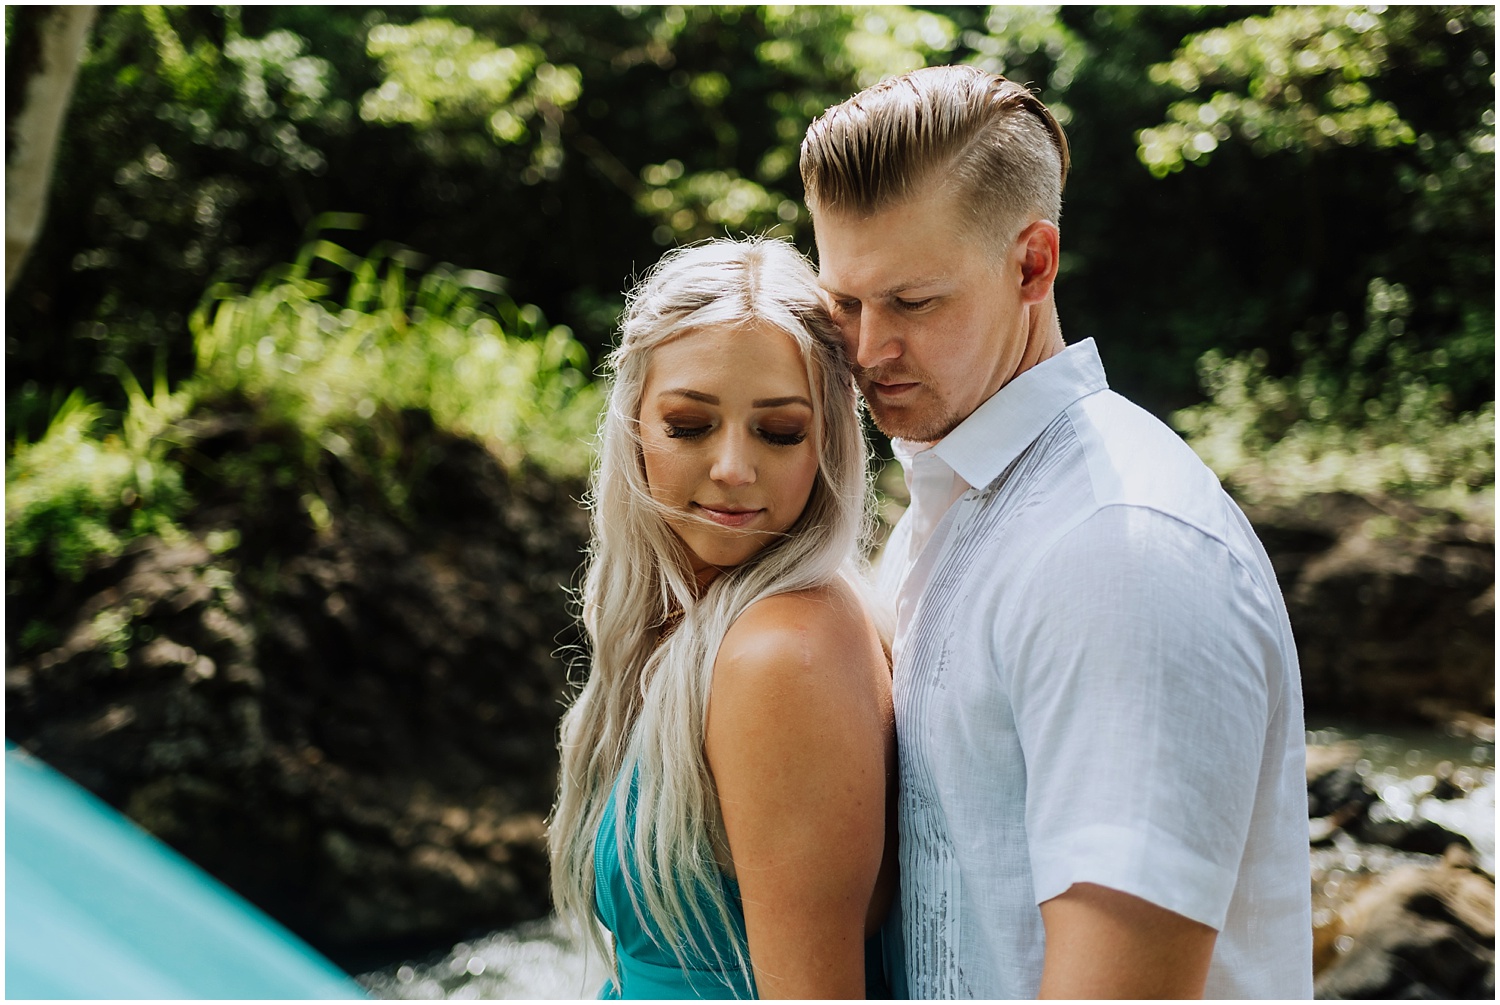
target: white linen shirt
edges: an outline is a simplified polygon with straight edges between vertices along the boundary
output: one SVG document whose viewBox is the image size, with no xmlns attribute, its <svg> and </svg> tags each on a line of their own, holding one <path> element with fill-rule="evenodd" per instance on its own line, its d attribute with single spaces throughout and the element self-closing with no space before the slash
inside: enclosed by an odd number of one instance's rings
<svg viewBox="0 0 1500 1005">
<path fill-rule="evenodd" d="M 899 443 L 915 503 L 888 542 L 877 585 L 897 610 L 894 687 L 900 768 L 901 911 L 909 992 L 912 998 L 1032 998 L 1038 991 L 1045 946 L 1039 904 L 1085 881 L 1129 893 L 1219 930 L 1205 992 L 1211 998 L 1310 998 L 1311 924 L 1302 709 L 1297 659 L 1281 595 L 1263 547 L 1215 477 L 1172 430 L 1109 389 L 1093 341 L 1088 339 L 1019 375 L 928 451 Z M 916 513 L 931 539 L 912 540 Z"/>
</svg>

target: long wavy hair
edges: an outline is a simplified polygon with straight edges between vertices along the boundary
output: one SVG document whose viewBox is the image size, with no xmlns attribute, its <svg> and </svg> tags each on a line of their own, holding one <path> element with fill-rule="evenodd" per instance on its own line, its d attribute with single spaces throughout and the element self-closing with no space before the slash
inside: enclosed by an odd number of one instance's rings
<svg viewBox="0 0 1500 1005">
<path fill-rule="evenodd" d="M 631 903 L 643 925 L 649 917 L 683 967 L 691 955 L 749 971 L 747 947 L 735 945 L 731 961 L 703 936 L 711 914 L 725 931 L 734 932 L 720 877 L 719 859 L 727 854 L 716 792 L 705 754 L 706 716 L 714 663 L 723 638 L 736 618 L 758 599 L 845 580 L 859 588 L 859 548 L 868 529 L 866 453 L 849 365 L 809 264 L 789 243 L 767 239 L 714 240 L 668 253 L 629 296 L 619 345 L 608 360 L 612 381 L 590 493 L 592 537 L 582 592 L 582 621 L 588 637 L 588 675 L 560 726 L 561 778 L 549 834 L 554 903 L 563 919 L 586 932 L 607 958 L 611 957 L 594 919 L 594 840 L 607 800 L 616 799 L 617 847 L 642 882 Z M 698 590 L 683 543 L 665 522 L 646 480 L 639 430 L 643 391 L 653 352 L 666 342 L 712 328 L 764 339 L 767 327 L 787 334 L 798 346 L 812 391 L 818 468 L 807 506 L 792 526 L 752 557 Z M 636 784 L 634 830 L 626 833 L 628 780 Z M 681 623 L 671 631 L 669 617 L 681 610 Z"/>
</svg>

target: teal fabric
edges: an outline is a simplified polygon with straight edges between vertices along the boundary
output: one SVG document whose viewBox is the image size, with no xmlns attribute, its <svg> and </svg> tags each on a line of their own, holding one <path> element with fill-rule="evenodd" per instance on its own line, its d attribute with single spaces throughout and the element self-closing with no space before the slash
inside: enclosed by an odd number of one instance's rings
<svg viewBox="0 0 1500 1005">
<path fill-rule="evenodd" d="M 704 890 L 698 899 L 708 926 L 695 928 L 692 941 L 703 949 L 699 952 L 688 952 L 685 971 L 657 924 L 636 914 L 629 889 L 635 889 L 637 902 L 641 902 L 641 878 L 631 858 L 621 855 L 616 833 L 618 792 L 614 792 L 605 807 L 595 839 L 595 907 L 600 918 L 613 935 L 620 983 L 606 982 L 598 997 L 605 999 L 657 999 L 676 1000 L 756 998 L 753 975 L 734 967 L 736 945 L 745 946 L 745 930 L 738 886 L 730 878 L 720 875 L 721 889 L 728 904 L 733 928 L 727 930 L 718 919 Z M 634 834 L 637 788 L 633 776 L 626 798 L 625 834 Z M 717 951 L 722 961 L 712 958 Z"/>
<path fill-rule="evenodd" d="M 719 877 L 731 917 L 732 933 L 720 924 L 705 892 L 699 902 L 709 927 L 694 930 L 694 942 L 707 951 L 688 955 L 686 971 L 667 946 L 667 941 L 657 925 L 638 916 L 632 904 L 628 882 L 640 900 L 641 879 L 632 861 L 621 857 L 616 833 L 618 780 L 602 815 L 595 841 L 595 908 L 600 919 L 612 934 L 619 968 L 619 986 L 608 980 L 598 995 L 603 1000 L 641 1000 L 751 999 L 757 997 L 753 974 L 734 968 L 734 944 L 745 945 L 745 925 L 738 885 L 726 875 Z M 902 942 L 899 911 L 894 909 L 884 928 L 865 942 L 866 998 L 873 999 L 905 998 L 906 981 L 900 962 Z M 626 800 L 625 835 L 634 834 L 637 788 L 633 776 Z"/>
<path fill-rule="evenodd" d="M 9 998 L 200 999 L 363 998 L 361 987 L 279 925 L 79 787 L 7 742 L 5 773 L 5 992 Z"/>
</svg>

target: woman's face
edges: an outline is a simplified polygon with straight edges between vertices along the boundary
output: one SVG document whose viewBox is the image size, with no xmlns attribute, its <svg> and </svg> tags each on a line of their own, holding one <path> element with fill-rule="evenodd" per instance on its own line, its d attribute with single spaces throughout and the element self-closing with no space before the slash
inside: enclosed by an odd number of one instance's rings
<svg viewBox="0 0 1500 1005">
<path fill-rule="evenodd" d="M 666 522 L 686 545 L 700 586 L 709 583 L 720 571 L 748 560 L 794 524 L 807 504 L 818 468 L 818 448 L 811 392 L 800 353 L 791 336 L 770 326 L 747 329 L 715 328 L 689 334 L 655 348 L 648 366 L 639 418 L 645 470 L 652 497 L 667 509 Z"/>
</svg>

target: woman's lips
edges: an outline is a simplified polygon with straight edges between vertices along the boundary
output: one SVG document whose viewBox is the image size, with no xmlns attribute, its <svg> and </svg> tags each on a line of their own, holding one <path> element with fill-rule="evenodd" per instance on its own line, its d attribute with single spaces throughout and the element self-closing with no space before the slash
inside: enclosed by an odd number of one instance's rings
<svg viewBox="0 0 1500 1005">
<path fill-rule="evenodd" d="M 738 528 L 746 526 L 755 520 L 764 511 L 760 509 L 746 509 L 734 507 L 717 507 L 694 503 L 694 505 L 709 519 L 725 527 Z"/>
</svg>

